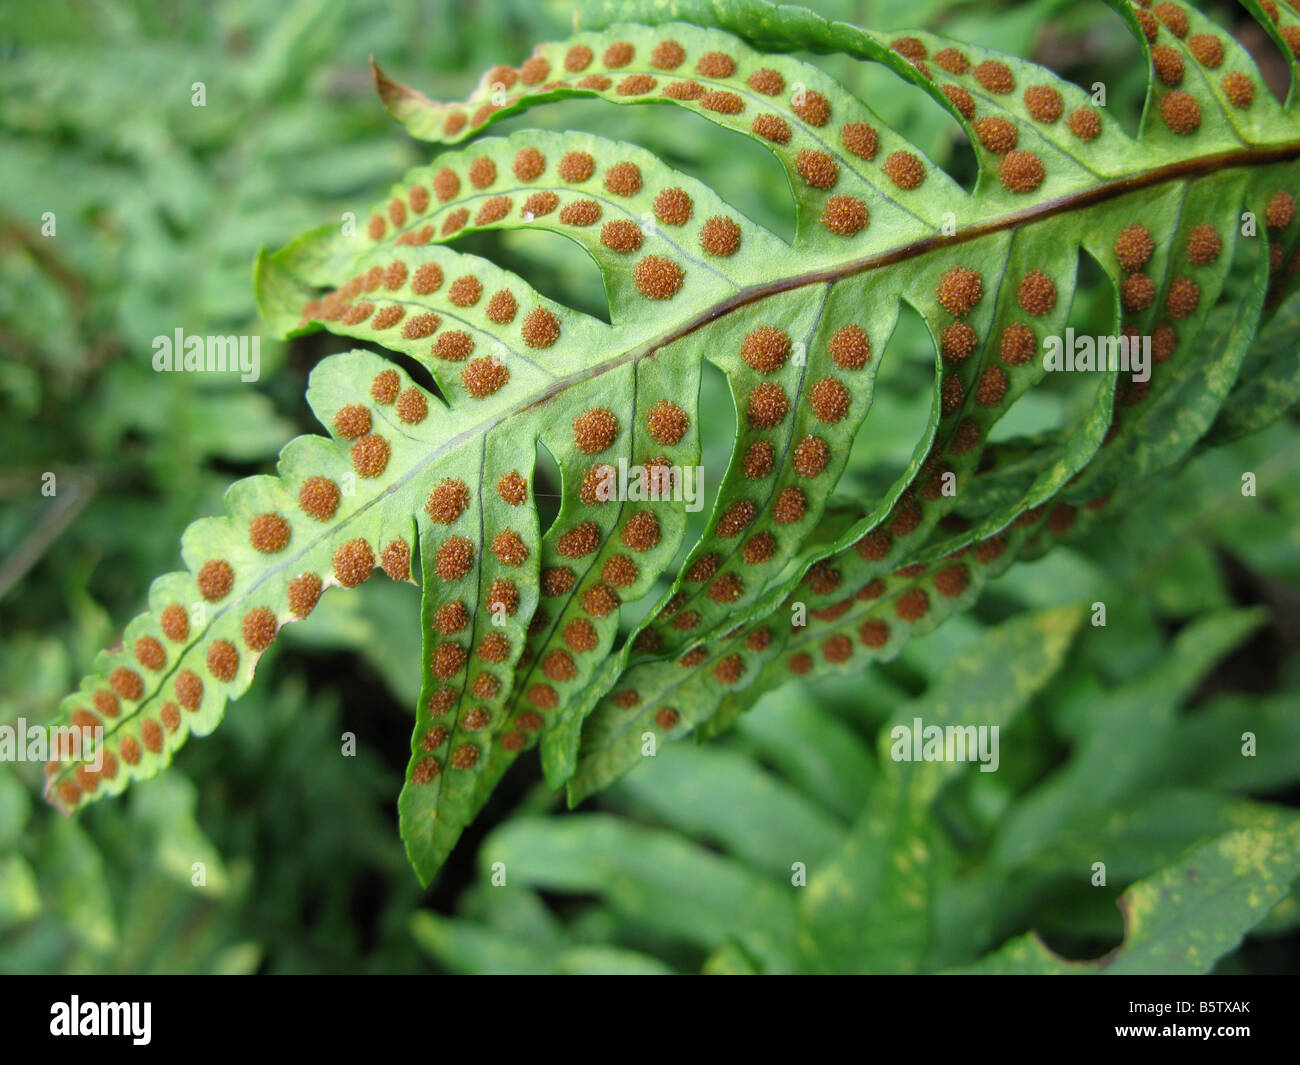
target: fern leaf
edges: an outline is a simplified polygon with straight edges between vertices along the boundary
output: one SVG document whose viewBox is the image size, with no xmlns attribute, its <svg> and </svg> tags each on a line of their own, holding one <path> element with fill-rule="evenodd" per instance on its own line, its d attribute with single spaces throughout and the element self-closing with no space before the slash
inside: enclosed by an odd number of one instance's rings
<svg viewBox="0 0 1300 1065">
<path fill-rule="evenodd" d="M 423 682 L 400 811 L 408 856 L 426 883 L 519 752 L 539 745 L 547 781 L 578 801 L 636 764 L 644 731 L 716 733 L 763 692 L 814 669 L 859 669 L 970 604 L 990 577 L 1069 534 L 1208 442 L 1254 430 L 1296 401 L 1295 361 L 1286 357 L 1300 123 L 1269 94 L 1247 53 L 1191 5 L 1162 4 L 1158 12 L 1114 2 L 1153 67 L 1146 111 L 1135 139 L 1081 89 L 1026 61 L 921 32 L 893 38 L 758 0 L 674 0 L 590 5 L 574 38 L 538 46 L 523 64 L 489 70 L 466 102 L 438 103 L 374 70 L 382 102 L 416 137 L 446 146 L 375 204 L 360 229 L 323 227 L 258 260 L 256 280 L 262 316 L 285 337 L 322 329 L 407 356 L 433 376 L 433 391 L 371 351 L 329 357 L 314 372 L 308 399 L 332 437 L 292 441 L 274 477 L 251 478 L 230 489 L 225 517 L 195 523 L 182 543 L 187 570 L 156 581 L 149 607 L 61 709 L 70 722 L 106 725 L 109 759 L 100 770 L 68 760 L 50 766 L 50 796 L 70 810 L 163 767 L 187 734 L 211 731 L 281 624 L 305 616 L 324 587 L 358 585 L 377 567 L 422 586 Z M 768 148 L 787 171 L 798 225 L 790 244 L 645 149 L 584 133 L 530 131 L 480 138 L 489 125 L 550 101 L 585 95 L 625 106 L 655 101 L 686 109 Z M 1108 371 L 1070 376 L 1072 420 L 1062 429 L 990 444 L 993 427 L 1048 374 L 1041 351 L 1066 331 L 1083 254 L 1109 277 L 1111 334 L 1150 339 L 1155 368 L 1149 383 Z M 933 342 L 933 393 L 926 427 L 887 488 L 869 501 L 834 497 L 904 304 L 920 314 Z M 838 52 L 883 65 L 945 106 L 969 137 L 980 171 L 969 193 L 858 98 L 794 51 Z M 609 302 L 609 324 L 544 298 L 515 274 L 450 246 L 468 233 L 502 229 L 546 229 L 579 244 L 600 268 Z M 705 360 L 727 376 L 739 428 L 703 535 L 684 544 L 701 451 L 699 385 Z M 533 494 L 536 446 L 553 455 L 562 474 L 560 513 L 543 536 Z M 1281 43 L 1300 36 L 1300 19 L 1287 9 L 1274 23 L 1255 3 L 1246 5 Z M 653 596 L 655 605 L 621 642 L 620 607 Z"/>
</svg>

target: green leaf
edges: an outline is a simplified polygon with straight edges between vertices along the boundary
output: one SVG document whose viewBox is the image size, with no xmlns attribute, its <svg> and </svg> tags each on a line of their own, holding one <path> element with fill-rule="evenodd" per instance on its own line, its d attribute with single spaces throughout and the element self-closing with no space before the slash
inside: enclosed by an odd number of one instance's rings
<svg viewBox="0 0 1300 1065">
<path fill-rule="evenodd" d="M 533 946 L 469 921 L 449 919 L 428 911 L 419 911 L 411 918 L 411 931 L 417 943 L 450 971 L 474 975 L 539 974 L 550 972 L 552 968 L 549 958 Z"/>
<path fill-rule="evenodd" d="M 1119 900 L 1125 927 L 1124 943 L 1104 957 L 1086 963 L 1057 957 L 1033 932 L 1017 938 L 974 965 L 955 971 L 968 974 L 1065 974 L 1078 973 L 1187 975 L 1206 973 L 1286 896 L 1294 879 L 1300 874 L 1300 825 L 1293 821 L 1273 827 L 1253 827 L 1230 832 L 1194 849 L 1185 858 L 1130 887 Z"/>
<path fill-rule="evenodd" d="M 810 868 L 807 891 L 800 906 L 810 964 L 821 972 L 917 971 L 927 947 L 935 846 L 940 845 L 929 817 L 929 806 L 945 780 L 965 768 L 959 761 L 899 761 L 894 728 L 909 736 L 915 718 L 925 726 L 1002 729 L 1059 668 L 1083 616 L 1082 608 L 1070 607 L 1019 617 L 991 631 L 950 663 L 935 686 L 922 700 L 900 709 L 891 726 L 881 731 L 882 775 L 842 849 L 822 868 Z"/>
<path fill-rule="evenodd" d="M 0 856 L 0 935 L 36 916 L 41 910 L 41 901 L 35 874 L 28 862 L 20 855 L 12 853 Z"/>
<path fill-rule="evenodd" d="M 769 875 L 786 876 L 795 857 L 806 862 L 820 860 L 837 846 L 843 830 L 815 805 L 737 752 L 682 746 L 658 754 L 642 771 L 628 776 L 610 797 L 654 813 L 661 821 L 688 836 L 716 843 L 726 853 Z"/>
<path fill-rule="evenodd" d="M 119 941 L 118 923 L 106 881 L 104 860 L 94 845 L 78 824 L 66 819 L 57 819 L 42 842 L 43 850 L 38 866 L 41 872 L 41 897 L 48 911 L 57 918 L 72 939 L 92 954 L 103 954 L 115 948 Z"/>
<path fill-rule="evenodd" d="M 1036 860 L 1071 818 L 1082 811 L 1113 805 L 1140 790 L 1143 783 L 1157 776 L 1158 753 L 1168 748 L 1174 733 L 1176 708 L 1221 657 L 1242 642 L 1264 620 L 1258 611 L 1240 610 L 1208 615 L 1182 630 L 1157 665 L 1139 678 L 1091 703 L 1087 719 L 1087 730 L 1067 766 L 1025 798 L 999 830 L 992 859 L 1005 868 Z"/>
<path fill-rule="evenodd" d="M 741 737 L 753 744 L 761 757 L 779 769 L 785 777 L 826 808 L 846 818 L 852 818 L 862 809 L 877 769 L 874 754 L 853 731 L 817 704 L 811 696 L 785 689 L 785 701 L 772 700 L 755 713 L 747 714 L 738 725 Z"/>
<path fill-rule="evenodd" d="M 788 968 L 787 945 L 793 942 L 795 919 L 794 889 L 785 881 L 770 879 L 663 831 L 640 828 L 606 815 L 584 814 L 557 820 L 515 819 L 495 831 L 484 843 L 479 860 L 485 869 L 500 861 L 510 884 L 554 892 L 598 894 L 615 912 L 709 950 L 728 936 L 734 937 L 769 970 Z"/>
</svg>

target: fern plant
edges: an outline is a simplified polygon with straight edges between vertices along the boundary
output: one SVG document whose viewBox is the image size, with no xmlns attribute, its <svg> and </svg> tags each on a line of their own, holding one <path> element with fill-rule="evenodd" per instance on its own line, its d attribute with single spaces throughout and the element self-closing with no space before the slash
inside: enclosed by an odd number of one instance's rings
<svg viewBox="0 0 1300 1065">
<path fill-rule="evenodd" d="M 105 727 L 103 766 L 66 761 L 48 766 L 48 796 L 69 811 L 160 771 L 188 735 L 211 732 L 283 624 L 308 617 L 325 588 L 358 586 L 376 570 L 422 587 L 423 680 L 399 813 L 409 858 L 426 884 L 511 763 L 537 745 L 547 780 L 576 803 L 635 765 L 656 737 L 718 733 L 766 691 L 795 675 L 863 669 L 964 608 L 1014 559 L 1036 556 L 1204 445 L 1261 427 L 1295 403 L 1300 379 L 1277 308 L 1291 283 L 1299 128 L 1290 96 L 1279 104 L 1243 48 L 1191 4 L 1114 2 L 1153 69 L 1144 117 L 1133 139 L 1091 94 L 1026 61 L 921 32 L 893 37 L 754 0 L 592 4 L 571 40 L 539 45 L 519 67 L 494 67 L 467 101 L 441 104 L 374 71 L 382 101 L 415 137 L 441 145 L 429 165 L 412 171 L 357 224 L 322 226 L 256 263 L 258 301 L 268 326 L 288 338 L 323 329 L 403 355 L 417 366 L 363 348 L 324 359 L 313 372 L 307 399 L 331 435 L 297 438 L 283 450 L 277 473 L 235 483 L 224 516 L 195 522 L 181 542 L 186 570 L 157 579 L 144 612 L 60 708 L 69 723 Z M 478 136 L 505 116 L 570 96 L 678 106 L 768 147 L 788 173 L 798 229 L 789 243 L 745 217 L 712 190 L 640 148 L 587 134 L 534 131 Z M 1087 377 L 1067 426 L 991 444 L 993 426 L 1044 379 L 1043 342 L 1064 333 L 1084 254 L 1113 282 L 1112 334 L 1149 341 L 1154 372 L 1142 383 L 1113 368 Z M 922 316 L 935 344 L 931 414 L 906 466 L 876 499 L 833 496 L 904 302 Z M 946 108 L 968 135 L 980 172 L 968 192 L 845 88 L 794 51 L 841 53 L 884 66 Z M 463 234 L 502 229 L 544 229 L 576 241 L 600 267 L 609 301 L 609 323 L 550 301 L 498 265 L 453 248 Z M 727 376 L 739 428 L 703 535 L 684 543 L 701 438 L 700 377 L 705 360 Z M 544 532 L 533 493 L 536 445 L 552 454 L 563 476 L 559 514 Z M 1300 17 L 1286 5 L 1246 3 L 1295 69 Z M 620 640 L 620 608 L 649 596 L 654 608 Z"/>
</svg>

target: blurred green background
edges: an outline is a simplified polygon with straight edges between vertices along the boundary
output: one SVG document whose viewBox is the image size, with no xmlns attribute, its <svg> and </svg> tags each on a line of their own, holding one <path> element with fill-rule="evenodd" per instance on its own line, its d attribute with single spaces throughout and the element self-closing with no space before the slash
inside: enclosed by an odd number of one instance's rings
<svg viewBox="0 0 1300 1065">
<path fill-rule="evenodd" d="M 394 816 L 418 685 L 418 593 L 382 580 L 325 599 L 309 624 L 289 627 L 217 734 L 185 746 L 169 772 L 69 821 L 39 800 L 40 766 L 0 763 L 0 972 L 731 971 L 780 966 L 794 945 L 775 887 L 788 882 L 791 851 L 812 864 L 834 853 L 858 823 L 881 773 L 874 752 L 880 726 L 935 690 L 955 654 L 994 646 L 1006 619 L 1071 603 L 1108 602 L 1107 628 L 1082 627 L 1003 739 L 1002 772 L 961 774 L 936 797 L 914 839 L 937 855 L 914 943 L 886 945 L 844 964 L 899 972 L 961 965 L 1030 927 L 1068 957 L 1096 957 L 1121 940 L 1118 893 L 1199 842 L 1235 827 L 1294 820 L 1300 781 L 1300 430 L 1294 416 L 1259 435 L 1200 456 L 1092 537 L 1002 577 L 977 607 L 861 679 L 782 688 L 709 747 L 676 744 L 574 815 L 543 787 L 533 759 L 518 764 L 430 890 L 422 892 L 403 855 Z M 264 337 L 258 383 L 151 371 L 154 335 L 259 333 L 250 278 L 254 254 L 349 210 L 362 212 L 431 149 L 409 140 L 376 100 L 367 58 L 437 99 L 465 95 L 488 66 L 523 61 L 534 42 L 565 36 L 573 4 L 532 0 L 46 2 L 0 12 L 0 447 L 0 723 L 44 722 L 95 654 L 143 604 L 150 579 L 179 565 L 178 537 L 190 519 L 217 511 L 231 479 L 268 470 L 290 436 L 316 430 L 302 397 L 311 366 L 346 343 L 320 335 L 284 345 Z M 1033 58 L 1084 84 L 1106 81 L 1112 110 L 1133 130 L 1146 86 L 1138 49 L 1113 13 L 1094 3 L 817 0 L 817 11 L 884 30 L 919 25 Z M 677 109 L 580 102 L 546 106 L 498 127 L 583 128 L 647 146 L 785 236 L 794 228 L 783 173 L 765 151 L 738 138 L 719 153 L 717 128 Z M 928 411 L 931 355 L 919 318 L 906 314 L 882 369 L 875 405 L 843 486 L 864 492 L 908 454 Z M 941 109 L 864 65 L 824 56 L 819 61 L 962 181 L 972 178 L 970 153 Z M 603 315 L 600 275 L 580 251 L 545 233 L 474 236 L 464 246 L 519 271 L 547 295 Z M 1220 970 L 1296 971 L 1300 907 L 1293 892 Z M 999 437 L 1057 424 L 1071 396 L 1045 388 L 1019 405 Z M 721 377 L 707 374 L 704 401 L 717 416 L 705 467 L 722 468 L 732 416 Z M 865 896 L 861 929 L 896 909 L 905 886 L 884 875 Z M 1252 47 L 1265 42 L 1233 5 L 1210 6 Z M 1100 281 L 1076 303 L 1080 325 L 1110 305 Z M 1250 729 L 1260 738 L 1253 761 L 1222 740 Z M 1107 855 L 1109 886 L 1089 887 L 1089 864 Z M 508 857 L 508 886 L 491 887 L 491 862 Z M 1257 474 L 1259 496 L 1241 497 L 1242 472 Z M 356 734 L 357 756 L 340 756 L 342 734 Z M 56 474 L 57 494 L 41 495 L 42 474 Z M 1266 73 L 1285 76 L 1275 57 L 1260 54 Z"/>
</svg>

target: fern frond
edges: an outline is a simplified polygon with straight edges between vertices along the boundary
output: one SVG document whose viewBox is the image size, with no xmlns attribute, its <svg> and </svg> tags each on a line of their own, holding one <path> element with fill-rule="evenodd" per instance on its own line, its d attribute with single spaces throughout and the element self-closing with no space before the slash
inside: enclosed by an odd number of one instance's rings
<svg viewBox="0 0 1300 1065">
<path fill-rule="evenodd" d="M 1191 5 L 1114 6 L 1138 37 L 1154 73 L 1140 132 L 1131 139 L 1088 93 L 1023 60 L 918 32 L 893 38 L 757 0 L 592 4 L 573 39 L 539 46 L 520 67 L 490 70 L 467 101 L 439 104 L 375 71 L 381 99 L 414 136 L 449 146 L 376 203 L 359 231 L 319 228 L 257 263 L 258 302 L 269 325 L 287 337 L 322 329 L 406 354 L 433 375 L 436 394 L 368 351 L 329 357 L 314 372 L 308 399 L 333 439 L 301 438 L 284 449 L 277 477 L 250 478 L 230 489 L 226 517 L 195 523 L 182 544 L 188 571 L 160 579 L 120 650 L 105 653 L 62 712 L 74 722 L 106 724 L 111 761 L 100 771 L 70 762 L 51 766 L 50 795 L 71 809 L 162 767 L 188 732 L 210 732 L 281 624 L 305 616 L 324 586 L 356 586 L 376 567 L 422 584 L 423 684 L 400 811 L 409 856 L 426 883 L 518 753 L 539 744 L 548 782 L 580 800 L 636 763 L 644 731 L 714 733 L 768 689 L 816 669 L 858 669 L 969 605 L 991 576 L 1075 530 L 1207 441 L 1257 429 L 1296 401 L 1291 290 L 1300 130 L 1290 102 L 1277 103 L 1243 49 Z M 645 149 L 587 134 L 532 131 L 468 140 L 503 118 L 555 100 L 580 96 L 683 107 L 767 147 L 787 170 L 798 226 L 790 244 Z M 1063 430 L 989 445 L 992 428 L 1044 379 L 1043 342 L 1064 334 L 1084 253 L 1110 278 L 1112 333 L 1151 340 L 1155 369 L 1146 384 L 1095 373 Z M 904 302 L 922 316 L 935 347 L 931 415 L 907 462 L 876 500 L 833 500 Z M 968 193 L 861 100 L 793 51 L 838 52 L 885 66 L 947 107 L 969 136 L 981 169 Z M 546 229 L 579 244 L 600 268 L 609 302 L 609 325 L 543 297 L 515 274 L 449 246 L 469 232 L 504 229 Z M 701 462 L 699 381 L 706 360 L 727 376 L 739 427 L 708 524 L 677 572 L 669 570 L 687 534 L 689 476 Z M 563 475 L 559 515 L 543 537 L 532 491 L 537 444 L 552 453 Z M 669 585 L 628 639 L 618 642 L 620 607 L 651 595 Z M 1276 23 L 1247 3 L 1279 42 L 1300 38 L 1300 18 L 1285 8 Z M 607 492 L 619 467 L 661 498 Z"/>
</svg>

